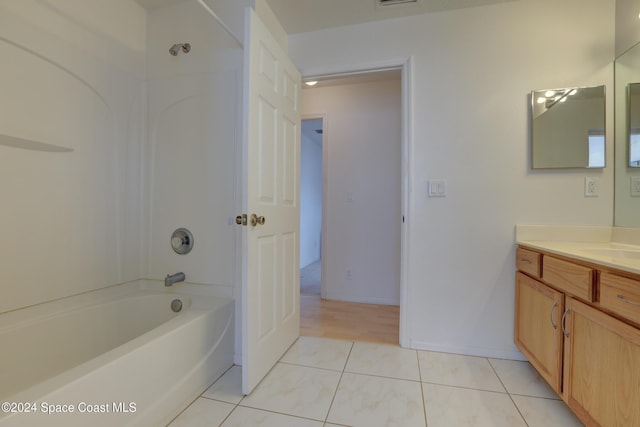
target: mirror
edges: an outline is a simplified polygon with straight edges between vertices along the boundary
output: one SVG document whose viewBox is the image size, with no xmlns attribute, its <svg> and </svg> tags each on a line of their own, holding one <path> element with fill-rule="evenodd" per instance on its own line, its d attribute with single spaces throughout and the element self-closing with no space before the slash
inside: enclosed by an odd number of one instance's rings
<svg viewBox="0 0 640 427">
<path fill-rule="evenodd" d="M 621 227 L 640 227 L 640 168 L 637 161 L 640 136 L 640 43 L 627 51 L 616 59 L 615 64 L 615 160 L 614 225 Z"/>
<path fill-rule="evenodd" d="M 640 167 L 640 83 L 629 83 L 627 90 L 627 97 L 628 125 L 627 129 L 628 141 L 628 149 L 629 167 Z"/>
<path fill-rule="evenodd" d="M 605 85 L 595 87 L 580 87 L 531 91 L 532 133 L 532 168 L 537 169 L 562 168 L 605 168 Z"/>
</svg>

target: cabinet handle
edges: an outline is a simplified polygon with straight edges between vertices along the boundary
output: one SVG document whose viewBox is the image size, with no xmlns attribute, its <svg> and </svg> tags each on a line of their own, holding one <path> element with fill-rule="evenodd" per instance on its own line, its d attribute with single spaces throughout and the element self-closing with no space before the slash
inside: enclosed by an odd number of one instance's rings
<svg viewBox="0 0 640 427">
<path fill-rule="evenodd" d="M 616 296 L 618 297 L 617 298 L 623 302 L 625 302 L 625 303 L 640 307 L 640 303 L 627 299 L 622 295 L 620 294 Z"/>
<path fill-rule="evenodd" d="M 554 301 L 554 302 L 550 309 L 550 322 L 554 330 L 558 329 L 557 328 L 557 324 L 554 323 L 553 319 L 553 315 L 554 309 L 558 306 L 558 302 L 556 301 Z"/>
<path fill-rule="evenodd" d="M 532 263 L 531 260 L 524 258 L 520 258 L 520 262 L 523 263 L 531 264 Z"/>
<path fill-rule="evenodd" d="M 569 333 L 566 331 L 565 324 L 566 317 L 569 312 L 569 309 L 565 309 L 565 310 L 562 317 L 561 322 L 563 335 L 567 338 L 569 337 Z"/>
</svg>

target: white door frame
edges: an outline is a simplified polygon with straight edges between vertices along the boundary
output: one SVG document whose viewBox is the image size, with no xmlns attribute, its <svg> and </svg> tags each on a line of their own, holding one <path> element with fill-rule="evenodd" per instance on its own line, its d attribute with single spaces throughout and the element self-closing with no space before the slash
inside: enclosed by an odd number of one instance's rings
<svg viewBox="0 0 640 427">
<path fill-rule="evenodd" d="M 400 284 L 400 308 L 399 331 L 399 343 L 401 347 L 409 347 L 410 343 L 407 327 L 409 293 L 407 281 L 408 277 L 408 244 L 410 220 L 408 215 L 410 204 L 410 153 L 412 133 L 412 103 L 411 99 L 412 87 L 412 57 L 386 60 L 363 64 L 353 64 L 338 68 L 324 69 L 315 69 L 311 72 L 302 70 L 303 81 L 361 75 L 368 73 L 397 69 L 401 69 L 401 212 L 402 216 L 401 235 Z M 325 238 L 326 223 L 325 206 L 326 188 L 324 172 L 326 165 L 326 140 L 323 139 L 323 200 L 322 239 L 321 258 L 325 258 L 326 243 Z M 319 116 L 323 117 L 323 128 L 325 133 L 328 126 L 326 115 L 320 114 L 303 115 L 303 118 L 315 118 Z M 322 278 L 326 277 L 325 272 L 321 271 Z"/>
</svg>

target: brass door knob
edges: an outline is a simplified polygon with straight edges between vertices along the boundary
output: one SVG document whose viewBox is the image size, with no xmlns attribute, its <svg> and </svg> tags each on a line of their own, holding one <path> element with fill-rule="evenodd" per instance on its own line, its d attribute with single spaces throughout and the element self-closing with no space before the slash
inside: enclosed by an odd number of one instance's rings
<svg viewBox="0 0 640 427">
<path fill-rule="evenodd" d="M 251 226 L 262 225 L 264 225 L 266 221 L 264 216 L 257 216 L 256 214 L 252 214 L 250 218 L 250 222 Z"/>
</svg>

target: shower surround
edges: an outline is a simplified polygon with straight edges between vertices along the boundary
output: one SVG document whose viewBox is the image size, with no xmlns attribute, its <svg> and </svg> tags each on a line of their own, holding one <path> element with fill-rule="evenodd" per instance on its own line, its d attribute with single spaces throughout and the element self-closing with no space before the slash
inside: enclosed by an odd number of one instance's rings
<svg viewBox="0 0 640 427">
<path fill-rule="evenodd" d="M 196 284 L 205 295 L 235 296 L 235 229 L 228 220 L 235 215 L 235 190 L 242 69 L 242 49 L 195 0 L 147 11 L 132 0 L 114 2 L 27 0 L 0 4 L 0 52 L 7 58 L 0 70 L 0 191 L 5 200 L 0 205 L 0 235 L 6 244 L 0 245 L 0 263 L 4 279 L 0 285 L 0 316 L 11 316 L 39 305 L 141 279 L 161 280 L 168 274 L 183 270 L 189 284 L 178 283 L 172 288 Z M 187 256 L 174 253 L 169 243 L 172 231 L 183 226 L 193 231 L 195 246 Z M 178 43 L 180 52 L 174 57 L 168 50 Z"/>
</svg>

